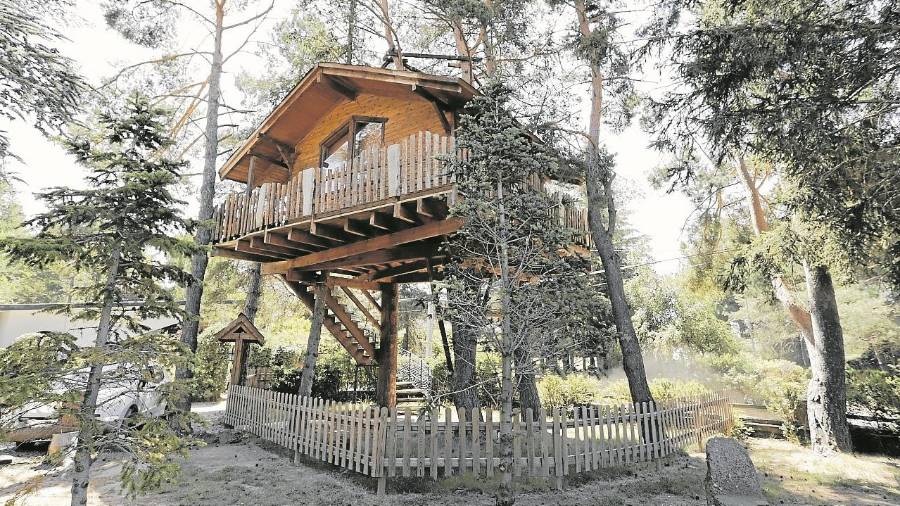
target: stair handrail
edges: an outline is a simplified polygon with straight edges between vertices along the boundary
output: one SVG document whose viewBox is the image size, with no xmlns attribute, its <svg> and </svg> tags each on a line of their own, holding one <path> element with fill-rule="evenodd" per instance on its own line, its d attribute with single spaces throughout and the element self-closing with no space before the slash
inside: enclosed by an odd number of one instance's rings
<svg viewBox="0 0 900 506">
<path fill-rule="evenodd" d="M 423 390 L 429 398 L 431 394 L 432 380 L 431 370 L 427 362 L 424 358 L 413 353 L 407 349 L 402 349 L 398 351 L 399 359 L 397 376 L 398 381 L 405 381 L 410 383 L 417 388 Z"/>
</svg>

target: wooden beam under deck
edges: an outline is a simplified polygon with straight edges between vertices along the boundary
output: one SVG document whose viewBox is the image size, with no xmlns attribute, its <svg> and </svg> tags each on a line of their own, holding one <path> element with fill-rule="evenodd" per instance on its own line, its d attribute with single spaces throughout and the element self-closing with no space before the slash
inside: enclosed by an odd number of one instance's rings
<svg viewBox="0 0 900 506">
<path fill-rule="evenodd" d="M 264 236 L 266 243 L 293 249 L 298 251 L 302 254 L 318 251 L 322 249 L 322 248 L 310 245 L 306 243 L 289 240 L 285 235 L 279 234 L 269 231 L 267 231 Z"/>
<path fill-rule="evenodd" d="M 437 256 L 438 250 L 438 244 L 430 240 L 426 244 L 379 250 L 343 258 L 296 268 L 298 270 L 311 271 L 328 270 L 340 268 L 351 269 L 355 267 L 369 266 L 404 261 L 428 258 Z"/>
<path fill-rule="evenodd" d="M 445 220 L 432 222 L 400 231 L 312 253 L 296 258 L 264 264 L 262 268 L 264 274 L 282 274 L 292 269 L 296 269 L 318 265 L 364 254 L 392 248 L 414 242 L 454 233 L 462 226 L 463 222 L 461 218 L 449 218 Z M 376 260 L 370 263 L 385 263 Z"/>
<path fill-rule="evenodd" d="M 335 246 L 334 242 L 343 243 L 347 241 L 325 239 L 309 232 L 292 226 L 288 233 L 288 240 L 295 242 L 316 246 L 323 248 L 329 248 Z"/>
<path fill-rule="evenodd" d="M 265 262 L 271 262 L 273 258 L 260 255 L 241 251 L 237 251 L 231 248 L 221 247 L 217 246 L 213 248 L 212 256 L 224 257 L 233 259 L 240 260 L 264 263 Z"/>
<path fill-rule="evenodd" d="M 364 277 L 367 279 L 373 281 L 377 281 L 414 272 L 426 270 L 427 268 L 427 261 L 424 256 L 423 259 L 402 264 L 398 266 L 390 267 L 372 272 Z"/>
</svg>

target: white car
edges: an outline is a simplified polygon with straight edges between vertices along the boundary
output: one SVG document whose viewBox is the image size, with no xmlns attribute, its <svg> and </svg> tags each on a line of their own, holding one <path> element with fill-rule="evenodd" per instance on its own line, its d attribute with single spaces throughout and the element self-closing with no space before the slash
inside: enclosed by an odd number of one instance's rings
<svg viewBox="0 0 900 506">
<path fill-rule="evenodd" d="M 158 388 L 171 380 L 161 368 L 151 366 L 149 373 L 151 381 L 136 378 L 127 368 L 119 366 L 110 366 L 104 373 L 101 389 L 98 396 L 96 414 L 99 420 L 110 429 L 120 428 L 130 420 L 138 415 L 145 417 L 158 417 L 164 415 L 166 404 Z M 6 433 L 4 439 L 18 443 L 48 440 L 55 434 L 77 430 L 75 421 L 66 416 L 60 417 L 57 405 L 34 402 L 26 405 L 14 413 L 4 416 L 3 426 L 9 429 Z M 82 371 L 79 376 L 82 383 L 86 376 L 86 371 Z"/>
</svg>

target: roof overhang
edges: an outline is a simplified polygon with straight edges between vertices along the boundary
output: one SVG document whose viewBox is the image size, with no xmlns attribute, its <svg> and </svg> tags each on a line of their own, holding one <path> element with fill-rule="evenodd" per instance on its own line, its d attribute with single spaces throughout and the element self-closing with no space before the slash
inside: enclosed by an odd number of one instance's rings
<svg viewBox="0 0 900 506">
<path fill-rule="evenodd" d="M 219 170 L 220 178 L 247 183 L 250 160 L 255 155 L 254 177 L 256 185 L 270 181 L 286 182 L 290 174 L 289 161 L 293 146 L 307 135 L 320 119 L 340 103 L 354 100 L 359 93 L 432 100 L 447 110 L 458 109 L 478 93 L 474 87 L 461 79 L 413 72 L 335 63 L 319 63 L 308 72 L 253 133 L 229 158 Z"/>
</svg>

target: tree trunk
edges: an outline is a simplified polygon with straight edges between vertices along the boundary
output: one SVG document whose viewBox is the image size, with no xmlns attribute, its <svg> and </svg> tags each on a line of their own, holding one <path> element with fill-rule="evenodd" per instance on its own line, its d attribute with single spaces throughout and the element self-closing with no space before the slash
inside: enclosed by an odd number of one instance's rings
<svg viewBox="0 0 900 506">
<path fill-rule="evenodd" d="M 775 297 L 779 300 L 799 332 L 806 351 L 812 376 L 807 391 L 807 417 L 812 445 L 815 450 L 821 453 L 836 451 L 852 451 L 846 415 L 845 355 L 838 308 L 835 299 L 832 282 L 827 268 L 822 266 L 809 267 L 804 265 L 810 310 L 805 309 L 797 300 L 794 291 L 781 276 L 773 275 L 771 281 Z M 755 234 L 759 237 L 770 229 L 756 182 L 755 174 L 751 174 L 743 158 L 738 160 L 738 174 L 749 193 L 748 203 Z"/>
<path fill-rule="evenodd" d="M 653 400 L 646 376 L 641 349 L 633 325 L 624 287 L 624 281 L 621 273 L 618 255 L 615 251 L 611 238 L 606 234 L 605 227 L 592 225 L 592 232 L 596 246 L 604 268 L 607 282 L 607 293 L 610 300 L 615 324 L 617 329 L 617 335 L 623 357 L 623 367 L 629 384 L 629 388 L 633 402 L 649 402 Z M 599 220 L 594 211 L 594 207 L 589 204 L 589 221 L 592 223 Z"/>
<path fill-rule="evenodd" d="M 206 121 L 204 132 L 205 137 L 204 164 L 199 203 L 198 224 L 195 241 L 198 245 L 205 246 L 211 243 L 212 233 L 209 224 L 213 214 L 213 202 L 215 190 L 217 153 L 218 149 L 218 113 L 221 90 L 220 85 L 223 64 L 222 43 L 224 12 L 224 5 L 216 1 L 214 43 L 208 89 Z M 193 254 L 191 260 L 191 270 L 193 281 L 186 289 L 185 300 L 185 310 L 187 317 L 184 323 L 181 340 L 192 352 L 196 352 L 200 307 L 203 291 L 203 284 L 208 261 L 207 253 L 202 250 Z M 175 405 L 176 409 L 185 412 L 190 410 L 191 399 L 189 393 L 176 400 Z M 176 370 L 176 379 L 184 383 L 191 378 L 192 373 L 188 368 L 180 367 Z"/>
<path fill-rule="evenodd" d="M 501 422 L 498 445 L 499 444 L 501 481 L 495 499 L 496 506 L 513 506 L 515 499 L 512 484 L 513 449 L 512 416 L 513 385 L 512 370 L 515 352 L 513 343 L 511 290 L 513 282 L 509 267 L 508 250 L 503 185 L 499 180 L 497 186 L 498 217 L 500 265 L 501 303 L 501 343 L 500 348 L 502 365 L 501 386 Z"/>
<path fill-rule="evenodd" d="M 315 295 L 313 311 L 311 317 L 311 323 L 306 352 L 303 368 L 301 372 L 301 378 L 298 395 L 307 397 L 311 396 L 311 391 L 315 376 L 315 371 L 318 355 L 318 350 L 321 338 L 321 332 L 326 309 L 323 292 L 328 288 L 323 284 L 317 284 L 315 290 Z"/>
<path fill-rule="evenodd" d="M 845 359 L 843 336 L 832 281 L 827 268 L 823 266 L 808 266 L 804 265 L 810 305 L 811 318 L 815 339 L 815 345 L 809 347 L 812 376 L 807 393 L 808 417 L 812 446 L 817 452 L 828 453 L 836 451 L 849 452 L 852 448 L 846 416 L 847 401 L 846 396 Z"/>
<path fill-rule="evenodd" d="M 533 417 L 536 421 L 541 408 L 541 402 L 535 379 L 534 365 L 528 354 L 527 350 L 520 346 L 516 348 L 514 355 L 517 384 L 521 412 L 524 413 L 527 409 L 531 408 Z"/>
<path fill-rule="evenodd" d="M 470 410 L 478 405 L 476 378 L 477 332 L 462 322 L 458 320 L 453 322 L 453 338 L 452 342 L 453 354 L 453 365 L 451 381 L 452 399 L 457 410 L 463 409 Z"/>
<path fill-rule="evenodd" d="M 348 8 L 348 18 L 347 41 L 347 47 L 346 64 L 353 64 L 353 58 L 356 24 L 356 14 L 357 0 L 350 0 Z"/>
<path fill-rule="evenodd" d="M 255 318 L 258 311 L 261 292 L 261 263 L 253 263 L 251 269 L 248 271 L 246 295 L 243 313 L 250 321 L 255 323 Z"/>
<path fill-rule="evenodd" d="M 397 70 L 405 70 L 402 54 L 402 50 L 399 46 L 399 42 L 395 40 L 395 33 L 390 20 L 388 0 L 379 0 L 379 5 L 383 18 L 382 20 L 385 32 L 385 37 L 387 41 L 389 53 L 393 55 L 392 59 Z"/>
<path fill-rule="evenodd" d="M 83 506 L 87 504 L 87 493 L 90 477 L 90 469 L 92 462 L 92 453 L 95 437 L 100 429 L 97 425 L 95 414 L 103 371 L 103 364 L 92 364 L 87 378 L 84 394 L 80 408 L 79 429 L 73 465 L 71 496 L 71 505 L 76 506 Z M 114 295 L 120 260 L 120 250 L 116 245 L 111 252 L 107 267 L 107 277 L 95 346 L 102 353 L 106 351 L 108 341 L 111 329 L 111 314 L 115 299 Z"/>
<path fill-rule="evenodd" d="M 458 17 L 453 19 L 452 23 L 452 27 L 454 38 L 459 56 L 470 58 L 459 62 L 459 67 L 461 71 L 461 79 L 470 84 L 472 84 L 474 80 L 473 66 L 471 60 L 471 50 L 465 38 L 462 26 L 462 20 Z"/>
<path fill-rule="evenodd" d="M 591 64 L 592 81 L 587 153 L 586 178 L 589 227 L 604 269 L 607 283 L 607 294 L 611 304 L 618 339 L 623 356 L 623 364 L 633 402 L 649 402 L 653 400 L 647 380 L 641 351 L 631 318 L 631 313 L 625 293 L 619 257 L 614 248 L 613 239 L 616 221 L 611 175 L 601 173 L 599 162 L 599 141 L 603 91 L 603 79 L 599 65 Z M 588 41 L 593 36 L 584 0 L 575 0 L 575 7 L 581 36 Z M 603 210 L 608 213 L 608 226 L 603 223 Z"/>
<path fill-rule="evenodd" d="M 380 333 L 380 344 L 376 354 L 376 358 L 378 366 L 378 373 L 376 385 L 376 403 L 380 406 L 391 408 L 396 407 L 396 390 L 398 358 L 398 325 L 399 293 L 397 284 L 393 283 L 382 287 L 381 294 L 382 319 Z"/>
<path fill-rule="evenodd" d="M 454 373 L 454 368 L 452 358 L 452 354 L 445 323 L 443 319 L 438 319 L 438 326 L 442 341 L 442 346 L 444 354 L 445 362 L 448 373 L 452 376 Z"/>
<path fill-rule="evenodd" d="M 251 322 L 255 322 L 255 317 L 258 311 L 259 301 L 261 290 L 261 263 L 253 263 L 251 268 L 248 272 L 247 286 L 245 302 L 243 313 Z M 242 385 L 246 385 L 247 369 L 247 363 L 251 346 L 247 344 L 235 351 L 241 353 L 240 362 L 240 371 L 238 371 L 238 384 Z"/>
</svg>

